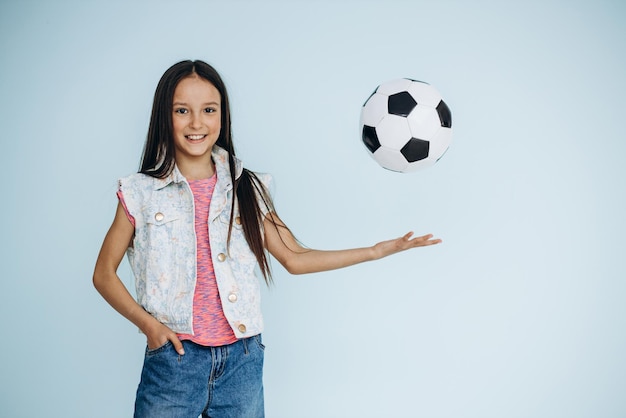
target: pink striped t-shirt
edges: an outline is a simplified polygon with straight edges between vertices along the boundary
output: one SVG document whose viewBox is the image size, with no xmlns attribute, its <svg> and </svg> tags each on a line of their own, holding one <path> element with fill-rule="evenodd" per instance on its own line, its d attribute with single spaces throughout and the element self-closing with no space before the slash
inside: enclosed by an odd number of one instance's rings
<svg viewBox="0 0 626 418">
<path fill-rule="evenodd" d="M 197 280 L 194 293 L 193 308 L 193 328 L 194 334 L 179 334 L 178 337 L 182 340 L 190 340 L 198 344 L 206 346 L 219 346 L 234 343 L 237 339 L 224 315 L 213 267 L 209 237 L 208 219 L 209 207 L 213 191 L 218 177 L 214 175 L 208 179 L 194 180 L 188 181 L 194 197 L 195 213 L 195 227 L 197 246 Z M 118 190 L 118 197 L 126 210 L 122 193 Z M 127 215 L 134 226 L 134 219 L 127 211 Z"/>
</svg>

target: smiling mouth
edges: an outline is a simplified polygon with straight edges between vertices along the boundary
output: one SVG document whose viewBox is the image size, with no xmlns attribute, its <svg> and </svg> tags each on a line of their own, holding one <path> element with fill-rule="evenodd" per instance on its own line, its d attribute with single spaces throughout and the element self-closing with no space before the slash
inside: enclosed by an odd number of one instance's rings
<svg viewBox="0 0 626 418">
<path fill-rule="evenodd" d="M 199 134 L 201 135 L 186 135 L 185 137 L 190 140 L 195 141 L 204 139 L 207 136 L 203 134 Z"/>
</svg>

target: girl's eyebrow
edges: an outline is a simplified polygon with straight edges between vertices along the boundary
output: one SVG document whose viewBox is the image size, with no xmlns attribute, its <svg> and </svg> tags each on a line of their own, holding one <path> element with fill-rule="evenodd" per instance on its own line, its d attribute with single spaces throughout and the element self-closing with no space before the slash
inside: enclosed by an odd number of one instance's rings
<svg viewBox="0 0 626 418">
<path fill-rule="evenodd" d="M 201 105 L 204 106 L 211 105 L 215 105 L 219 106 L 220 105 L 219 103 L 215 101 L 210 101 L 212 102 L 207 102 Z M 183 102 L 175 102 L 174 101 L 173 106 L 188 106 L 188 104 Z"/>
</svg>

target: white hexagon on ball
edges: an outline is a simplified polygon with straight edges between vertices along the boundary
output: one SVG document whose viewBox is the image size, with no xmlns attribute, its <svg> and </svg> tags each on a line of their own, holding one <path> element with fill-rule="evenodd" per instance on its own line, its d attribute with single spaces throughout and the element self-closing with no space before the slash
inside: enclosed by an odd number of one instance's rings
<svg viewBox="0 0 626 418">
<path fill-rule="evenodd" d="M 367 101 L 368 105 L 367 107 L 363 106 L 363 110 L 361 113 L 361 123 L 370 126 L 376 126 L 387 114 L 387 102 L 388 96 L 377 93 L 374 93 Z"/>
<path fill-rule="evenodd" d="M 412 137 L 410 128 L 406 118 L 394 115 L 386 115 L 375 127 L 380 142 L 381 138 L 385 138 L 384 143 L 380 143 L 384 147 L 399 151 Z"/>
</svg>

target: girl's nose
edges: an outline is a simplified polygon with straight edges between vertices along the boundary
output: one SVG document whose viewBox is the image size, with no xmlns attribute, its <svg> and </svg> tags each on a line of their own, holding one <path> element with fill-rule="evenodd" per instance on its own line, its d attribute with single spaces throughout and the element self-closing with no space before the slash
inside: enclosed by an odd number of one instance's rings
<svg viewBox="0 0 626 418">
<path fill-rule="evenodd" d="M 195 128 L 200 128 L 201 126 L 201 119 L 199 115 L 193 114 L 192 113 L 190 123 L 190 127 Z"/>
</svg>

